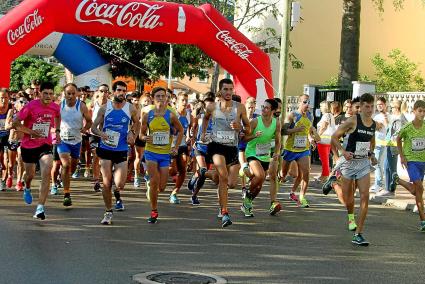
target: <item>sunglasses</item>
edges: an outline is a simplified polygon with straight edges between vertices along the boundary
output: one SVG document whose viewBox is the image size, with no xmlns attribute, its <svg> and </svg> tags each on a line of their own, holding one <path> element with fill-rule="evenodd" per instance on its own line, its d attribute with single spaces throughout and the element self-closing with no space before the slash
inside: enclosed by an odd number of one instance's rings
<svg viewBox="0 0 425 284">
<path fill-rule="evenodd" d="M 301 102 L 304 104 L 310 104 L 310 100 L 305 100 Z"/>
<path fill-rule="evenodd" d="M 108 93 L 110 91 L 106 90 L 99 90 L 99 92 L 104 93 Z"/>
<path fill-rule="evenodd" d="M 25 100 L 19 100 L 18 102 L 21 104 L 26 104 L 29 102 Z"/>
<path fill-rule="evenodd" d="M 126 89 L 116 89 L 117 92 L 126 92 Z"/>
</svg>

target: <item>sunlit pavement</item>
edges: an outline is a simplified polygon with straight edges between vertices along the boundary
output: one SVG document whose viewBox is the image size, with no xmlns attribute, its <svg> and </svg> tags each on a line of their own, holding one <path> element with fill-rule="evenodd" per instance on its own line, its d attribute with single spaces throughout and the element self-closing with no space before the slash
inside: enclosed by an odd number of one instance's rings
<svg viewBox="0 0 425 284">
<path fill-rule="evenodd" d="M 49 196 L 45 221 L 32 220 L 35 204 L 25 205 L 20 193 L 14 191 L 0 192 L 0 283 L 132 283 L 132 275 L 149 271 L 189 271 L 213 274 L 226 278 L 229 283 L 396 283 L 423 283 L 425 235 L 417 231 L 418 216 L 409 212 L 395 210 L 376 205 L 371 205 L 364 235 L 371 245 L 367 247 L 356 247 L 351 244 L 352 233 L 347 230 L 346 213 L 333 194 L 324 197 L 318 190 L 311 189 L 308 198 L 312 207 L 307 209 L 298 208 L 288 200 L 288 185 L 281 186 L 279 197 L 285 209 L 277 216 L 268 216 L 269 203 L 268 185 L 254 202 L 254 218 L 245 218 L 240 211 L 241 195 L 239 190 L 230 190 L 230 212 L 233 222 L 232 226 L 222 229 L 217 217 L 218 209 L 216 193 L 209 181 L 199 196 L 202 205 L 195 207 L 189 203 L 190 197 L 188 190 L 183 187 L 179 196 L 182 204 L 176 205 L 167 203 L 172 183 L 162 195 L 159 207 L 159 223 L 152 225 L 146 222 L 150 210 L 143 188 L 135 190 L 130 183 L 123 195 L 125 212 L 114 212 L 113 225 L 107 226 L 99 224 L 104 211 L 101 193 L 95 193 L 86 179 L 72 180 L 73 207 L 69 210 L 62 206 L 62 196 Z"/>
</svg>

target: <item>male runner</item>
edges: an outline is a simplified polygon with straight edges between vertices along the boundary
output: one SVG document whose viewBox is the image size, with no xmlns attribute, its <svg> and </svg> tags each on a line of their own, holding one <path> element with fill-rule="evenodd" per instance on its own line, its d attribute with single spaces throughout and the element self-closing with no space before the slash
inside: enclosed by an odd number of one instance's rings
<svg viewBox="0 0 425 284">
<path fill-rule="evenodd" d="M 138 115 L 134 106 L 126 102 L 126 95 L 127 85 L 121 81 L 116 81 L 113 86 L 113 99 L 99 109 L 97 116 L 91 128 L 93 134 L 99 136 L 101 140 L 97 149 L 97 154 L 100 159 L 100 164 L 103 181 L 103 188 L 102 193 L 106 209 L 101 223 L 105 225 L 111 224 L 113 215 L 112 204 L 112 178 L 116 186 L 114 193 L 116 200 L 115 208 L 118 212 L 124 210 L 124 205 L 119 191 L 124 188 L 127 176 L 128 165 L 127 161 L 128 149 L 128 144 L 133 145 L 135 138 L 135 130 L 139 125 Z M 130 128 L 130 121 L 132 123 Z"/>
<path fill-rule="evenodd" d="M 232 100 L 234 89 L 233 80 L 225 78 L 219 82 L 219 86 L 221 97 L 214 107 L 206 108 L 206 113 L 203 119 L 201 140 L 206 141 L 205 136 L 209 120 L 212 119 L 212 129 L 211 138 L 212 142 L 208 144 L 208 153 L 212 156 L 213 162 L 219 176 L 219 202 L 222 219 L 222 227 L 226 227 L 233 224 L 229 215 L 227 206 L 228 202 L 228 184 L 232 176 L 237 176 L 239 169 L 237 150 L 239 132 L 241 128 L 240 122 L 242 121 L 245 133 L 250 133 L 250 126 L 245 107 L 241 104 Z"/>
</svg>

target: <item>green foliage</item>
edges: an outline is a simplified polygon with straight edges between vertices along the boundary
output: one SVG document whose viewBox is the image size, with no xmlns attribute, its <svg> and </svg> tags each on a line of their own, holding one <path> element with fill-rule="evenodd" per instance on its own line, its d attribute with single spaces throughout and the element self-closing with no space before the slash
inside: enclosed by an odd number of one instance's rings
<svg viewBox="0 0 425 284">
<path fill-rule="evenodd" d="M 372 0 L 372 1 L 376 7 L 379 12 L 383 13 L 384 11 L 384 6 L 385 0 Z M 396 10 L 398 11 L 403 9 L 404 8 L 403 5 L 404 4 L 406 0 L 392 0 L 393 5 L 395 9 Z M 425 5 L 425 0 L 419 0 L 422 1 Z"/>
<path fill-rule="evenodd" d="M 375 73 L 377 85 L 377 92 L 390 92 L 423 91 L 425 90 L 425 83 L 418 68 L 418 64 L 411 61 L 398 49 L 394 49 L 389 53 L 388 58 L 384 58 L 379 54 L 377 54 L 372 58 L 372 62 L 375 68 Z"/>
<path fill-rule="evenodd" d="M 24 55 L 15 60 L 12 64 L 10 89 L 14 91 L 18 91 L 22 89 L 23 86 L 30 86 L 32 80 L 38 80 L 41 82 L 46 81 L 50 81 L 57 85 L 58 85 L 59 81 L 64 75 L 64 71 L 63 67 L 50 64 L 37 57 Z"/>
<path fill-rule="evenodd" d="M 336 76 L 333 76 L 323 83 L 323 86 L 332 87 L 338 86 L 339 84 L 338 80 L 338 76 L 334 75 Z M 368 76 L 363 74 L 359 74 L 359 81 L 364 82 L 372 82 L 373 80 Z"/>
</svg>

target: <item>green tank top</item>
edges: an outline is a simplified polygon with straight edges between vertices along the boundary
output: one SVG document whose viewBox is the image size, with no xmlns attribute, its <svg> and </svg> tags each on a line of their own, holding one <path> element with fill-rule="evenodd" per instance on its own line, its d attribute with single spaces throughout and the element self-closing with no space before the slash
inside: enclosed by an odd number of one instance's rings
<svg viewBox="0 0 425 284">
<path fill-rule="evenodd" d="M 271 146 L 271 142 L 275 139 L 276 123 L 276 118 L 273 117 L 271 125 L 267 128 L 263 123 L 262 118 L 260 115 L 257 119 L 257 126 L 253 132 L 254 136 L 257 131 L 261 131 L 262 135 L 248 142 L 245 152 L 247 157 L 254 157 L 261 161 L 266 162 L 270 162 Z"/>
</svg>

